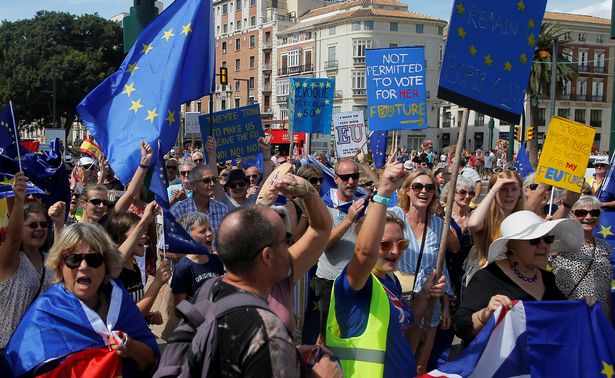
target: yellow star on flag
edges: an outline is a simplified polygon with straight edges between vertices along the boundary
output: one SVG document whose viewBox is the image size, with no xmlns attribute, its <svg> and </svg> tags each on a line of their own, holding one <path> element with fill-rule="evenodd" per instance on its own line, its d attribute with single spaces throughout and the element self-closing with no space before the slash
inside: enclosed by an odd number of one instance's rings
<svg viewBox="0 0 615 378">
<path fill-rule="evenodd" d="M 300 87 L 300 83 L 298 82 L 296 82 L 295 85 L 296 88 L 299 88 Z"/>
<path fill-rule="evenodd" d="M 533 46 L 535 45 L 536 41 L 534 34 L 533 32 L 530 36 L 527 37 L 528 45 Z"/>
<path fill-rule="evenodd" d="M 465 7 L 464 7 L 463 3 L 459 3 L 456 7 L 456 10 L 459 15 L 463 16 L 465 11 Z"/>
<path fill-rule="evenodd" d="M 307 82 L 305 82 L 301 85 L 305 88 L 309 87 L 308 86 Z"/>
<path fill-rule="evenodd" d="M 504 65 L 504 70 L 510 72 L 512 69 L 512 64 L 508 61 L 506 61 Z"/>
<path fill-rule="evenodd" d="M 153 49 L 152 43 L 148 44 L 142 44 L 143 46 L 143 48 L 141 52 L 142 53 L 146 54 Z"/>
<path fill-rule="evenodd" d="M 522 0 L 520 0 L 517 4 L 517 9 L 520 11 L 524 11 L 525 7 L 525 5 Z"/>
<path fill-rule="evenodd" d="M 598 233 L 598 234 L 602 235 L 603 239 L 606 239 L 608 236 L 613 235 L 614 235 L 612 231 L 611 230 L 612 226 L 604 227 L 606 226 L 600 225 L 601 229 Z"/>
<path fill-rule="evenodd" d="M 467 34 L 463 28 L 464 27 L 460 27 L 457 29 L 457 33 L 460 38 L 464 39 Z"/>
<path fill-rule="evenodd" d="M 469 53 L 474 56 L 477 54 L 477 50 L 475 46 L 474 45 L 470 45 L 469 49 Z"/>
<path fill-rule="evenodd" d="M 527 25 L 528 25 L 528 28 L 533 29 L 535 26 L 535 20 L 532 18 L 530 18 Z"/>
<path fill-rule="evenodd" d="M 527 63 L 527 58 L 526 53 L 525 55 L 524 53 L 520 55 L 519 61 L 523 64 Z"/>
<path fill-rule="evenodd" d="M 132 74 L 138 69 L 140 68 L 138 67 L 136 62 L 132 64 L 130 64 L 129 63 L 128 68 L 127 70 Z"/>
<path fill-rule="evenodd" d="M 615 374 L 615 372 L 612 365 L 609 364 L 604 361 L 603 362 L 603 370 L 600 372 L 608 378 L 612 378 Z"/>
<path fill-rule="evenodd" d="M 488 55 L 486 55 L 484 59 L 484 63 L 489 66 L 491 66 L 493 63 L 493 61 L 489 53 Z"/>
<path fill-rule="evenodd" d="M 157 108 L 156 107 L 152 110 L 147 110 L 148 114 L 148 115 L 145 120 L 149 120 L 152 124 L 154 120 L 159 114 L 156 113 Z"/>
<path fill-rule="evenodd" d="M 136 90 L 134 87 L 134 80 L 132 83 L 128 84 L 126 84 L 123 92 L 121 93 L 123 94 L 127 94 L 128 97 L 130 97 L 132 92 Z"/>
<path fill-rule="evenodd" d="M 315 111 L 316 114 L 320 114 L 321 112 L 320 108 L 316 108 Z"/>
<path fill-rule="evenodd" d="M 330 101 L 329 99 L 325 99 L 324 103 L 327 105 L 331 102 Z"/>
<path fill-rule="evenodd" d="M 318 85 L 314 82 L 312 82 L 310 85 L 311 88 L 314 88 Z"/>
<path fill-rule="evenodd" d="M 132 106 L 127 110 L 133 110 L 135 113 L 136 114 L 139 109 L 144 106 L 141 103 L 141 98 L 140 98 L 136 101 L 132 101 L 131 99 Z"/>
<path fill-rule="evenodd" d="M 331 86 L 330 82 L 327 82 L 326 84 L 326 88 L 331 88 Z"/>
<path fill-rule="evenodd" d="M 319 85 L 320 88 L 322 88 L 326 85 L 322 82 L 320 82 Z"/>
<path fill-rule="evenodd" d="M 175 36 L 175 34 L 173 34 L 173 30 L 172 28 L 164 32 L 163 37 L 162 35 L 161 39 L 165 39 L 168 42 L 171 37 Z"/>
<path fill-rule="evenodd" d="M 298 118 L 301 118 L 303 115 L 303 113 L 299 112 L 297 115 Z"/>
<path fill-rule="evenodd" d="M 165 118 L 165 121 L 167 121 L 171 124 L 173 124 L 175 121 L 174 114 L 175 113 L 169 110 L 167 118 Z"/>
<path fill-rule="evenodd" d="M 184 35 L 188 36 L 188 33 L 192 32 L 191 25 L 191 23 L 187 23 L 189 24 L 183 26 L 182 28 L 182 32 L 179 34 L 186 34 Z"/>
</svg>

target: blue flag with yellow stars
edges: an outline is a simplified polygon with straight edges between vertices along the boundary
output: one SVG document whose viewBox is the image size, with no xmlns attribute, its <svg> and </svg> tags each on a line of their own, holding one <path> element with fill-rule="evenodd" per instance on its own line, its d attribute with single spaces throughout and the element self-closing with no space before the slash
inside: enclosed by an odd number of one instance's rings
<svg viewBox="0 0 615 378">
<path fill-rule="evenodd" d="M 169 199 L 167 189 L 169 185 L 164 156 L 160 148 L 160 150 L 156 159 L 153 160 L 153 165 L 152 174 L 149 187 L 150 191 L 154 193 L 157 204 L 163 208 L 168 210 L 170 207 Z"/>
<path fill-rule="evenodd" d="M 298 132 L 328 134 L 331 132 L 332 120 L 333 100 L 335 88 L 335 80 L 327 78 L 290 78 L 289 113 L 289 130 L 292 132 Z"/>
<path fill-rule="evenodd" d="M 180 125 L 180 104 L 212 94 L 215 83 L 215 43 L 213 29 L 212 0 L 176 0 L 148 25 L 138 38 L 119 69 L 88 94 L 77 107 L 78 113 L 101 147 L 112 168 L 124 185 L 131 179 L 140 162 L 140 141 L 144 140 L 152 145 L 156 155 L 158 148 L 157 139 L 161 141 L 161 149 L 165 154 L 174 146 Z"/>
<path fill-rule="evenodd" d="M 375 168 L 382 168 L 386 164 L 387 158 L 386 153 L 387 143 L 388 131 L 384 130 L 378 130 L 372 132 L 369 137 L 370 151 L 371 149 L 374 162 Z"/>
<path fill-rule="evenodd" d="M 15 139 L 15 126 L 13 122 L 13 115 L 11 109 L 11 107 L 7 105 L 4 108 L 0 110 L 0 148 L 4 148 L 13 143 L 18 143 Z"/>
<path fill-rule="evenodd" d="M 514 162 L 514 166 L 522 179 L 524 179 L 531 174 L 535 172 L 534 168 L 532 166 L 524 144 L 522 144 Z"/>
<path fill-rule="evenodd" d="M 168 252 L 184 254 L 208 254 L 210 253 L 207 247 L 196 242 L 192 238 L 188 233 L 175 219 L 171 212 L 166 209 L 162 209 L 162 213 L 164 221 L 163 236 L 164 240 L 163 241 Z"/>
</svg>

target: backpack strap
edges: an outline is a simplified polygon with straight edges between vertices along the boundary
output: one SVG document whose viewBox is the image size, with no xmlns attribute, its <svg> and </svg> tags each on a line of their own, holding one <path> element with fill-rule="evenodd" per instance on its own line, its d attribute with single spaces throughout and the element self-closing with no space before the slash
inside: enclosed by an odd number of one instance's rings
<svg viewBox="0 0 615 378">
<path fill-rule="evenodd" d="M 200 309 L 199 303 L 204 304 L 209 303 L 211 296 L 211 292 L 213 288 L 221 279 L 221 277 L 216 277 L 206 280 L 196 293 L 192 301 L 182 300 L 175 308 L 181 313 L 186 322 L 190 324 L 195 330 L 205 319 L 205 312 Z"/>
</svg>

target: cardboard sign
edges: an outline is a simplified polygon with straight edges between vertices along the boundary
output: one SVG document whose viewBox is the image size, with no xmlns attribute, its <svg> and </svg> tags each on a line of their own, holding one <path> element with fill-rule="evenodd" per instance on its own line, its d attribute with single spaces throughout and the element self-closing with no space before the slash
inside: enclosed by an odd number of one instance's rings
<svg viewBox="0 0 615 378">
<path fill-rule="evenodd" d="M 333 115 L 333 123 L 335 131 L 336 149 L 337 158 L 354 157 L 359 148 L 363 148 L 364 153 L 367 153 L 366 148 L 367 136 L 362 111 L 355 111 L 353 112 L 337 113 Z"/>
<path fill-rule="evenodd" d="M 290 78 L 290 90 L 288 102 L 289 114 L 289 133 L 295 132 L 318 133 L 329 134 L 331 130 L 331 126 L 333 105 L 333 97 L 335 89 L 335 80 L 326 78 Z"/>
<path fill-rule="evenodd" d="M 547 0 L 455 0 L 439 80 L 438 97 L 468 108 L 514 124 L 518 124 L 523 108 L 524 93 L 526 88 L 546 6 Z"/>
<path fill-rule="evenodd" d="M 584 177 L 595 135 L 595 129 L 586 125 L 556 116 L 551 119 L 548 131 L 545 138 L 545 142 L 536 171 L 535 181 L 544 183 L 576 192 L 581 192 L 585 181 Z"/>
<path fill-rule="evenodd" d="M 371 49 L 366 51 L 366 67 L 368 106 L 368 117 L 370 130 L 420 129 L 428 127 L 427 123 L 425 63 L 424 47 L 407 47 L 403 48 Z"/>
<path fill-rule="evenodd" d="M 259 105 L 256 104 L 213 113 L 213 134 L 217 143 L 217 161 L 223 161 L 258 154 L 260 151 L 258 147 L 258 138 L 264 135 L 261 120 Z M 210 134 L 210 129 L 209 114 L 199 116 L 200 131 L 204 142 Z"/>
<path fill-rule="evenodd" d="M 186 112 L 185 115 L 185 134 L 197 134 L 200 132 L 199 121 L 199 116 L 202 114 L 198 112 Z"/>
</svg>

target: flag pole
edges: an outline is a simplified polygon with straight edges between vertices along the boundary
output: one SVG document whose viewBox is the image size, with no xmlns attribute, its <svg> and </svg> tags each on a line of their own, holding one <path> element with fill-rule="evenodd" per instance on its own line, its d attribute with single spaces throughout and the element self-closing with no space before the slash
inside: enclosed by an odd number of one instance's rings
<svg viewBox="0 0 615 378">
<path fill-rule="evenodd" d="M 14 133 L 15 135 L 16 147 L 18 158 L 19 171 L 21 172 L 22 171 L 21 158 L 20 150 L 19 137 L 17 129 L 17 125 L 15 119 L 12 103 L 12 101 L 9 101 L 9 103 L 13 125 Z"/>
<path fill-rule="evenodd" d="M 160 206 L 161 216 L 161 222 L 162 232 L 163 238 L 165 238 L 165 234 L 164 217 L 164 210 L 162 206 Z M 166 240 L 164 240 L 163 244 L 162 242 L 163 257 L 163 261 L 167 260 L 166 259 Z"/>
</svg>

